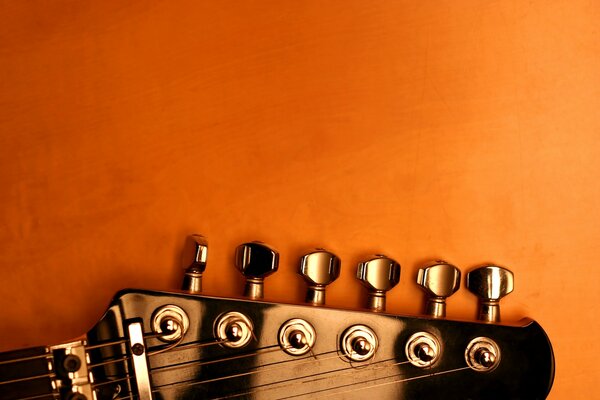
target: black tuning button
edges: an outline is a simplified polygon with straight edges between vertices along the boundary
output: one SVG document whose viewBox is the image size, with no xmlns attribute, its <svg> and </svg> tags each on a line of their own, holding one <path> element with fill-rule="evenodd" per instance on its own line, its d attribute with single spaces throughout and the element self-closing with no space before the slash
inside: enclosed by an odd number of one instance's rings
<svg viewBox="0 0 600 400">
<path fill-rule="evenodd" d="M 275 249 L 264 243 L 256 241 L 242 244 L 236 248 L 235 261 L 236 266 L 246 278 L 246 283 L 243 295 L 255 299 L 264 298 L 264 278 L 265 278 L 278 270 L 279 254 Z"/>
</svg>

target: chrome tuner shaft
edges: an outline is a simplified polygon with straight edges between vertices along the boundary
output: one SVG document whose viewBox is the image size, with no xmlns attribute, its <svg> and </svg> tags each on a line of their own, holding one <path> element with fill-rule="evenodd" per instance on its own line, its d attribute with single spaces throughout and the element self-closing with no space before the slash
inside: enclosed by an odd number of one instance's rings
<svg viewBox="0 0 600 400">
<path fill-rule="evenodd" d="M 244 296 L 254 299 L 260 299 L 264 297 L 264 278 L 277 271 L 279 260 L 279 253 L 267 244 L 257 241 L 242 244 L 236 248 L 235 261 L 236 266 L 246 278 L 246 283 L 244 291 Z"/>
<path fill-rule="evenodd" d="M 190 236 L 191 247 L 193 247 L 193 255 L 192 262 L 186 269 L 182 285 L 182 289 L 192 293 L 200 293 L 202 290 L 202 275 L 206 268 L 208 245 L 206 238 L 201 235 L 196 234 Z"/>
<path fill-rule="evenodd" d="M 425 313 L 426 314 L 435 318 L 445 318 L 446 314 L 446 298 L 455 293 L 460 288 L 460 279 L 461 275 L 460 270 L 453 265 L 443 261 L 435 261 L 429 263 L 418 271 L 417 282 L 420 287 L 427 293 L 428 298 Z"/>
<path fill-rule="evenodd" d="M 390 290 L 399 283 L 401 267 L 399 263 L 392 259 L 383 255 L 377 255 L 366 261 L 359 263 L 357 271 L 357 277 L 368 290 L 368 296 L 367 307 L 374 311 L 385 311 L 386 303 L 386 292 Z"/>
<path fill-rule="evenodd" d="M 467 275 L 467 286 L 469 290 L 479 297 L 480 303 L 478 320 L 488 322 L 500 322 L 500 299 L 512 292 L 514 288 L 514 278 L 513 274 L 510 270 L 494 265 L 486 265 L 471 271 Z"/>
<path fill-rule="evenodd" d="M 306 297 L 306 302 L 315 305 L 321 305 L 325 304 L 325 288 L 339 277 L 340 271 L 340 260 L 335 254 L 323 249 L 317 249 L 301 257 L 300 261 L 299 274 L 303 276 L 308 285 Z"/>
</svg>

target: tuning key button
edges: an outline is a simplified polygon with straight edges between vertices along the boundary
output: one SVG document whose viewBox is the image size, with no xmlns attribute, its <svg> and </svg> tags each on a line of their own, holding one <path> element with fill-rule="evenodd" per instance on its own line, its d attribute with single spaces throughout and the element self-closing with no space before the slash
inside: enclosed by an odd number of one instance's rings
<svg viewBox="0 0 600 400">
<path fill-rule="evenodd" d="M 306 298 L 306 302 L 315 305 L 321 305 L 325 304 L 325 288 L 339 277 L 340 271 L 340 260 L 335 254 L 323 249 L 317 249 L 301 257 L 299 272 L 307 282 L 308 286 Z"/>
<path fill-rule="evenodd" d="M 190 241 L 193 247 L 193 256 L 191 264 L 186 269 L 182 285 L 182 289 L 192 293 L 200 293 L 202 290 L 202 275 L 206 268 L 208 245 L 206 238 L 204 236 L 195 234 L 190 237 Z"/>
<path fill-rule="evenodd" d="M 446 298 L 452 295 L 459 289 L 461 273 L 459 269 L 452 265 L 444 261 L 435 261 L 418 270 L 417 282 L 420 287 L 426 291 L 428 298 L 425 314 L 429 315 L 435 318 L 444 318 L 446 315 Z"/>
<path fill-rule="evenodd" d="M 376 255 L 372 259 L 359 263 L 357 271 L 357 277 L 362 283 L 369 290 L 367 307 L 375 311 L 385 311 L 386 293 L 388 291 L 398 284 L 400 277 L 401 268 L 399 263 L 392 259 L 383 255 Z"/>
<path fill-rule="evenodd" d="M 278 270 L 279 253 L 267 244 L 256 241 L 243 244 L 237 247 L 235 259 L 236 266 L 246 278 L 246 283 L 244 291 L 244 295 L 253 299 L 260 299 L 264 297 L 264 278 L 265 278 Z"/>
<path fill-rule="evenodd" d="M 467 275 L 467 288 L 480 298 L 479 320 L 487 322 L 500 322 L 500 308 L 499 303 L 500 299 L 512 292 L 514 288 L 514 277 L 511 271 L 502 267 L 491 265 L 487 265 L 471 271 Z"/>
</svg>

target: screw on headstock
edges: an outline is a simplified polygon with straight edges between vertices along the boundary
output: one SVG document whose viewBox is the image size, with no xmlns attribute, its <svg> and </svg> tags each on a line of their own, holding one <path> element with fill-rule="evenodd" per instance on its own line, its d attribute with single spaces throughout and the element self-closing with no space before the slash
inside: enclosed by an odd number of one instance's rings
<svg viewBox="0 0 600 400">
<path fill-rule="evenodd" d="M 500 299 L 512 292 L 514 288 L 514 277 L 511 271 L 505 268 L 494 265 L 485 265 L 467 273 L 467 286 L 469 290 L 479 297 L 480 301 L 479 315 L 478 319 L 487 322 L 500 322 L 500 308 L 499 303 Z"/>
<path fill-rule="evenodd" d="M 426 291 L 428 298 L 425 313 L 426 314 L 435 318 L 445 318 L 446 314 L 446 298 L 455 293 L 460 288 L 460 280 L 461 274 L 459 269 L 453 265 L 441 260 L 429 263 L 418 271 L 417 282 L 420 287 Z"/>
<path fill-rule="evenodd" d="M 301 257 L 300 263 L 299 273 L 306 280 L 308 287 L 306 297 L 306 302 L 315 305 L 321 305 L 325 304 L 325 288 L 339 277 L 340 271 L 340 260 L 335 254 L 323 249 L 317 249 Z"/>
<path fill-rule="evenodd" d="M 363 262 L 359 263 L 357 271 L 357 277 L 361 282 L 369 291 L 368 296 L 367 307 L 374 311 L 385 311 L 386 301 L 386 292 L 390 290 L 397 285 L 400 279 L 401 268 L 399 263 L 389 257 L 382 255 L 377 255 L 372 258 Z"/>
<path fill-rule="evenodd" d="M 207 261 L 208 244 L 206 238 L 201 235 L 195 234 L 190 236 L 190 241 L 193 248 L 193 258 L 191 264 L 186 269 L 182 285 L 182 289 L 192 293 L 200 293 L 202 290 L 202 275 L 205 270 Z"/>
<path fill-rule="evenodd" d="M 235 255 L 235 265 L 246 278 L 246 283 L 243 295 L 253 299 L 260 299 L 264 297 L 264 278 L 265 278 L 278 270 L 279 254 L 275 249 L 264 243 L 256 241 L 245 243 L 237 247 Z"/>
</svg>

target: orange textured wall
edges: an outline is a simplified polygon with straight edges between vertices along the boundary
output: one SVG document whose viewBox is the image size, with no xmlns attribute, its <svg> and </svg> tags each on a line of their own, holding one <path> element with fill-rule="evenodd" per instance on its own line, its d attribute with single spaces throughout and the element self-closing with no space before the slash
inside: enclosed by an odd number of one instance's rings
<svg viewBox="0 0 600 400">
<path fill-rule="evenodd" d="M 442 256 L 465 270 L 490 260 L 512 268 L 516 276 L 516 291 L 502 302 L 505 321 L 530 316 L 544 325 L 556 349 L 557 375 L 551 400 L 597 398 L 600 317 L 597 305 L 600 275 L 595 263 L 599 257 L 600 143 L 600 5 L 594 1 L 374 1 L 119 2 L 115 1 L 0 2 L 0 349 L 63 341 L 86 331 L 101 314 L 112 294 L 122 287 L 176 288 L 181 275 L 181 252 L 187 233 L 202 232 L 210 239 L 210 257 L 204 285 L 209 294 L 239 295 L 243 281 L 232 265 L 233 248 L 242 241 L 262 239 L 281 250 L 281 270 L 267 281 L 266 297 L 272 301 L 301 302 L 305 286 L 295 273 L 302 250 L 318 245 L 334 249 L 342 259 L 342 277 L 328 291 L 331 305 L 358 307 L 364 298 L 353 275 L 356 263 L 366 254 L 385 251 L 403 264 L 402 280 L 388 300 L 392 313 L 419 313 L 423 296 L 414 283 L 417 268 L 425 260 Z M 449 301 L 449 317 L 474 319 L 476 298 L 463 289 Z"/>
</svg>

